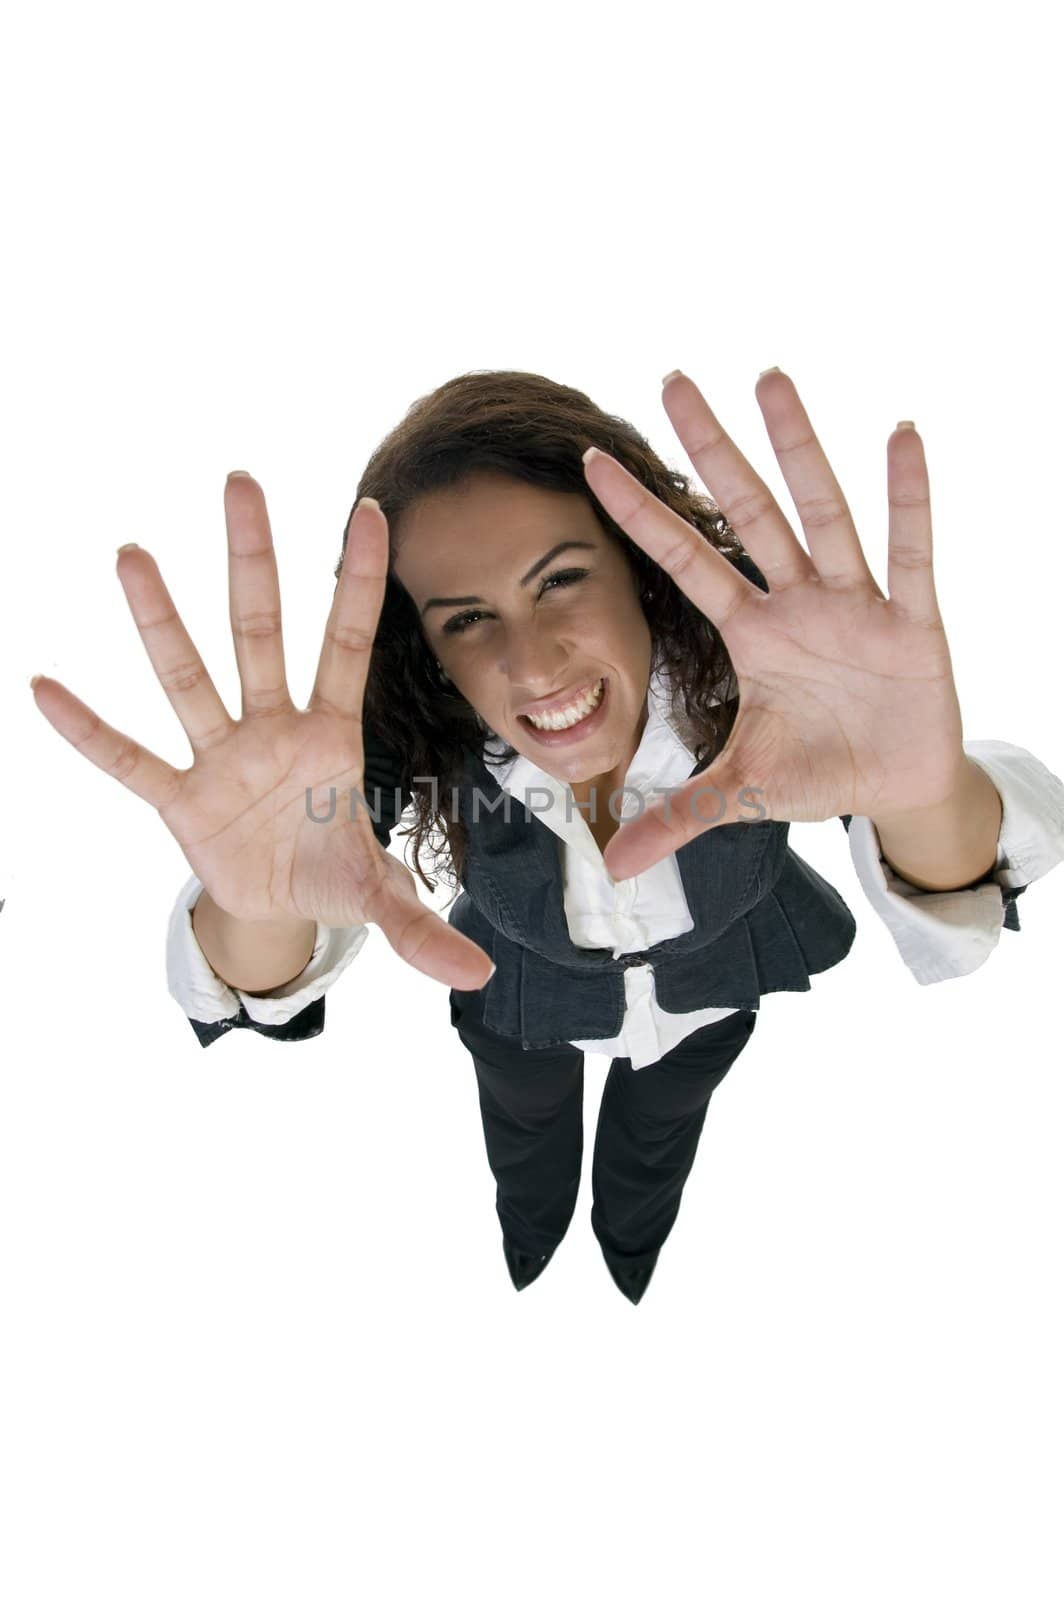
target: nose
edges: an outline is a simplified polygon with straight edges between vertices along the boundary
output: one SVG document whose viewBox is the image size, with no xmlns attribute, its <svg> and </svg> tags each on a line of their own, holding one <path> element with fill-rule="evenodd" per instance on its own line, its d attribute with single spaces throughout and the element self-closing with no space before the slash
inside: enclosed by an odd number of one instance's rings
<svg viewBox="0 0 1064 1600">
<path fill-rule="evenodd" d="M 546 696 L 564 683 L 570 647 L 539 619 L 512 624 L 506 631 L 498 665 L 514 693 L 525 699 L 534 699 Z"/>
</svg>

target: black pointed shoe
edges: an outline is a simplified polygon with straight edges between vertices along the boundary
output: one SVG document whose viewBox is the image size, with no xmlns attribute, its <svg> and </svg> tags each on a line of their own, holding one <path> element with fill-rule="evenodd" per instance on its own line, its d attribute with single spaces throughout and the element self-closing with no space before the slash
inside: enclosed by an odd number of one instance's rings
<svg viewBox="0 0 1064 1600">
<path fill-rule="evenodd" d="M 616 1264 L 605 1256 L 607 1266 L 615 1283 L 624 1295 L 634 1304 L 638 1304 L 646 1290 L 657 1262 L 658 1256 L 656 1251 L 649 1263 L 633 1267 Z"/>
<path fill-rule="evenodd" d="M 511 1278 L 516 1289 L 521 1290 L 535 1280 L 545 1268 L 553 1254 L 553 1250 L 543 1255 L 531 1255 L 519 1250 L 504 1235 L 503 1242 L 504 1255 Z"/>
</svg>

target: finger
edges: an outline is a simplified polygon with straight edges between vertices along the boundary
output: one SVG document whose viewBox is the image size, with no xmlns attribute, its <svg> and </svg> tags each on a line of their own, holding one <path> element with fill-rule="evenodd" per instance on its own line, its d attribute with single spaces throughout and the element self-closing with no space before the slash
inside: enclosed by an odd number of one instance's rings
<svg viewBox="0 0 1064 1600">
<path fill-rule="evenodd" d="M 365 685 L 385 590 L 389 549 L 387 521 L 375 500 L 365 496 L 353 509 L 346 536 L 343 561 L 327 623 L 309 708 L 322 708 L 361 720 Z"/>
<path fill-rule="evenodd" d="M 829 584 L 870 586 L 883 599 L 868 565 L 847 503 L 792 380 L 785 373 L 775 370 L 761 375 L 755 390 L 776 457 L 800 518 L 817 576 Z"/>
<path fill-rule="evenodd" d="M 584 466 L 587 483 L 615 522 L 668 573 L 672 580 L 719 629 L 724 629 L 742 604 L 766 603 L 769 597 L 746 578 L 700 533 L 647 490 L 616 459 L 595 448 L 586 454 Z"/>
<path fill-rule="evenodd" d="M 287 683 L 283 645 L 280 589 L 272 534 L 263 491 L 250 475 L 230 474 L 223 492 L 228 543 L 230 619 L 242 692 L 242 718 L 292 707 Z"/>
<path fill-rule="evenodd" d="M 87 759 L 155 808 L 160 809 L 172 800 L 182 778 L 182 774 L 143 746 L 104 722 L 82 701 L 56 680 L 41 676 L 33 689 L 36 705 L 54 728 Z"/>
<path fill-rule="evenodd" d="M 463 990 L 483 988 L 495 967 L 486 952 L 421 902 L 411 881 L 400 883 L 390 877 L 382 880 L 377 894 L 367 908 L 368 918 L 379 926 L 396 954 L 414 968 L 450 987 Z"/>
<path fill-rule="evenodd" d="M 614 879 L 622 880 L 643 872 L 711 828 L 744 820 L 739 804 L 740 784 L 736 783 L 732 771 L 719 760 L 710 768 L 693 776 L 662 800 L 649 805 L 641 815 L 623 824 L 607 845 L 602 857 L 607 869 Z"/>
<path fill-rule="evenodd" d="M 814 569 L 809 555 L 803 548 L 772 493 L 722 427 L 694 382 L 681 372 L 664 386 L 661 397 L 673 426 L 696 470 L 766 579 L 770 589 L 788 587 L 811 576 Z"/>
<path fill-rule="evenodd" d="M 234 723 L 182 621 L 152 555 L 136 546 L 120 551 L 116 570 L 145 648 L 157 676 L 195 751 L 208 748 L 228 733 Z"/>
<path fill-rule="evenodd" d="M 910 620 L 929 626 L 942 626 L 934 583 L 931 516 L 928 473 L 922 440 L 911 424 L 899 424 L 888 440 L 887 461 L 889 520 L 888 547 L 888 597 Z"/>
</svg>

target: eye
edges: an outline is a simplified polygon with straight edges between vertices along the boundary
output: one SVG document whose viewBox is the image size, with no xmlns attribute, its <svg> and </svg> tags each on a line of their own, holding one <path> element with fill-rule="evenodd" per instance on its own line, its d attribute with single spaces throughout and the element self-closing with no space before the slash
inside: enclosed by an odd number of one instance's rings
<svg viewBox="0 0 1064 1600">
<path fill-rule="evenodd" d="M 544 581 L 540 590 L 540 595 L 552 586 L 567 586 L 583 579 L 588 575 L 588 569 L 574 568 L 551 573 Z M 459 634 L 465 632 L 474 620 L 485 614 L 475 611 L 469 611 L 450 618 L 443 626 L 441 630 L 444 634 Z"/>
<path fill-rule="evenodd" d="M 553 573 L 545 580 L 544 589 L 555 583 L 566 585 L 578 581 L 587 576 L 587 569 L 574 568 Z"/>
</svg>

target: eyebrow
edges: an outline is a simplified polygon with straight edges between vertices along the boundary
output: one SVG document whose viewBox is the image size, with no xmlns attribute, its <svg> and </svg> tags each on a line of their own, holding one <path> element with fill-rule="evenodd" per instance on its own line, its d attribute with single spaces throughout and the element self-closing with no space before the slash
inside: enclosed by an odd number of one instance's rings
<svg viewBox="0 0 1064 1600">
<path fill-rule="evenodd" d="M 521 586 L 525 586 L 556 556 L 565 550 L 574 548 L 596 550 L 596 545 L 588 540 L 565 540 L 556 545 L 537 561 L 520 580 Z M 421 609 L 422 618 L 431 607 L 446 607 L 478 603 L 485 604 L 483 597 L 474 595 L 445 598 L 437 597 L 428 600 Z"/>
</svg>

